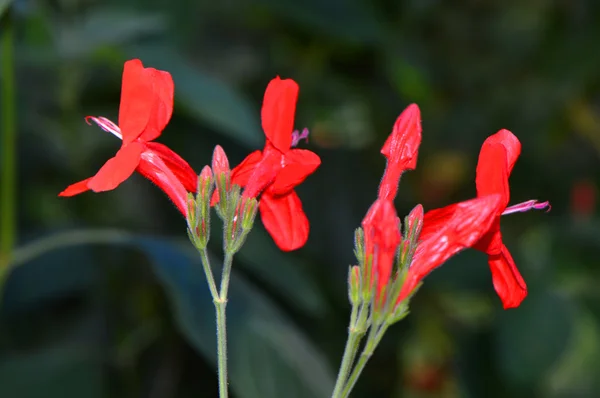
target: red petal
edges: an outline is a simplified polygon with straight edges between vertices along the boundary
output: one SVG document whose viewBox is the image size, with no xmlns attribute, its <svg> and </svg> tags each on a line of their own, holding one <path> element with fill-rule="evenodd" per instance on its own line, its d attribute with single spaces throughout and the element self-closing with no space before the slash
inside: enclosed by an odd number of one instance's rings
<svg viewBox="0 0 600 398">
<path fill-rule="evenodd" d="M 253 174 L 257 166 L 261 161 L 263 156 L 261 151 L 255 151 L 248 155 L 239 165 L 232 169 L 231 176 L 231 182 L 241 187 L 245 187 Z M 219 197 L 218 190 L 214 189 L 211 201 L 211 206 L 213 206 L 219 202 Z"/>
<path fill-rule="evenodd" d="M 373 259 L 373 270 L 376 270 L 378 277 L 377 290 L 378 298 L 382 288 L 388 284 L 392 271 L 395 256 L 401 240 L 401 236 L 399 228 L 399 220 L 393 204 L 390 200 L 385 200 L 377 199 L 367 213 L 362 223 L 365 236 L 365 253 L 367 256 L 371 255 Z"/>
<path fill-rule="evenodd" d="M 262 159 L 262 151 L 255 151 L 250 154 L 237 166 L 232 170 L 232 184 L 236 184 L 242 187 L 246 186 L 255 169 L 258 164 Z"/>
<path fill-rule="evenodd" d="M 302 149 L 294 149 L 284 154 L 284 159 L 285 165 L 282 170 L 278 173 L 273 183 L 269 188 L 274 195 L 281 195 L 285 194 L 301 183 L 311 174 L 316 170 L 321 163 L 320 157 L 311 151 Z"/>
<path fill-rule="evenodd" d="M 476 180 L 477 196 L 483 196 L 493 194 L 500 194 L 502 198 L 502 205 L 500 209 L 500 213 L 505 209 L 509 202 L 510 198 L 509 182 L 508 181 L 509 174 L 507 162 L 507 155 L 505 147 L 498 143 L 493 143 L 485 142 L 481 149 L 476 172 Z"/>
<path fill-rule="evenodd" d="M 174 84 L 170 73 L 152 68 L 146 68 L 150 81 L 150 85 L 152 89 L 151 96 L 153 102 L 149 120 L 140 138 L 145 141 L 150 141 L 156 139 L 162 132 L 168 123 L 172 115 L 173 108 L 174 88 Z"/>
<path fill-rule="evenodd" d="M 92 177 L 86 179 L 73 184 L 69 186 L 58 195 L 58 196 L 65 197 L 70 197 L 89 190 L 88 184 Z"/>
<path fill-rule="evenodd" d="M 126 62 L 124 66 L 119 113 L 119 124 L 123 137 L 123 145 L 127 145 L 139 137 L 149 123 L 154 106 L 155 101 L 154 92 L 152 87 L 151 72 L 144 68 L 140 60 L 134 59 Z"/>
<path fill-rule="evenodd" d="M 142 154 L 137 170 L 141 174 L 159 187 L 172 201 L 183 215 L 187 217 L 188 205 L 187 207 L 188 192 L 180 179 L 163 160 L 163 159 L 158 153 L 151 150 L 145 150 Z"/>
<path fill-rule="evenodd" d="M 512 133 L 508 130 L 502 129 L 495 134 L 487 138 L 484 144 L 489 143 L 491 144 L 496 143 L 500 144 L 504 146 L 506 150 L 506 157 L 508 173 L 510 174 L 520 154 L 521 150 L 521 145 L 517 137 Z"/>
<path fill-rule="evenodd" d="M 292 138 L 292 132 L 294 123 L 295 111 L 299 88 L 296 82 L 290 79 L 281 80 L 278 76 L 269 83 L 265 92 L 261 114 L 263 129 L 268 140 L 278 149 L 283 152 L 289 151 Z"/>
<path fill-rule="evenodd" d="M 488 195 L 453 205 L 443 209 L 445 211 L 437 213 L 442 217 L 429 218 L 434 226 L 428 226 L 425 219 L 421 237 L 426 232 L 425 236 L 420 242 L 408 272 L 407 277 L 399 296 L 399 302 L 407 297 L 423 278 L 453 255 L 462 250 L 475 244 L 489 229 L 495 218 L 500 201 L 500 195 Z M 441 220 L 446 220 L 442 224 Z"/>
<path fill-rule="evenodd" d="M 276 197 L 266 194 L 261 197 L 259 207 L 263 224 L 279 248 L 284 251 L 290 251 L 295 250 L 303 246 L 307 242 L 309 231 L 309 222 L 302 208 L 301 202 L 295 191 L 291 191 L 290 193 L 284 196 Z"/>
<path fill-rule="evenodd" d="M 493 256 L 489 256 L 488 261 L 492 274 L 494 287 L 503 304 L 504 309 L 513 308 L 518 307 L 523 300 L 527 295 L 527 288 L 525 282 L 520 274 L 508 249 L 503 245 L 500 254 Z"/>
<path fill-rule="evenodd" d="M 477 250 L 481 251 L 489 255 L 495 255 L 500 254 L 503 246 L 502 237 L 500 229 L 500 216 L 497 216 L 493 222 L 491 226 L 489 231 L 485 234 L 482 237 L 473 247 Z"/>
<path fill-rule="evenodd" d="M 269 145 L 266 145 L 262 153 L 262 158 L 257 164 L 250 176 L 246 184 L 243 194 L 246 197 L 257 197 L 260 193 L 271 185 L 276 178 L 278 173 L 283 169 L 283 155 L 280 151 Z"/>
<path fill-rule="evenodd" d="M 108 160 L 93 178 L 92 177 L 88 185 L 90 189 L 96 192 L 111 190 L 115 188 L 124 181 L 134 172 L 140 161 L 140 156 L 144 149 L 144 145 L 138 142 L 132 142 L 131 144 L 125 145 L 117 152 L 116 156 Z"/>
<path fill-rule="evenodd" d="M 171 149 L 162 144 L 154 142 L 148 142 L 146 145 L 147 150 L 151 151 L 156 153 L 170 170 L 179 180 L 188 192 L 197 192 L 197 187 L 198 177 L 195 172 L 187 162 Z"/>
<path fill-rule="evenodd" d="M 418 150 L 421 140 L 421 123 L 420 110 L 416 104 L 411 104 L 403 111 L 396 121 L 392 132 L 381 149 L 381 153 L 388 159 L 385 172 L 380 185 L 379 192 L 379 198 L 384 199 L 393 199 L 396 195 L 400 178 L 402 173 L 407 170 L 412 170 L 416 168 Z"/>
</svg>

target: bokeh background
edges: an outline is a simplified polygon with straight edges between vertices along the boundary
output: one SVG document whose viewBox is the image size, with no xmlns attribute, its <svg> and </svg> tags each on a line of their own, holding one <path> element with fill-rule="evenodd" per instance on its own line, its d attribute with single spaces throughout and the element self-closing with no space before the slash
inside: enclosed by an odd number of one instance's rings
<svg viewBox="0 0 600 398">
<path fill-rule="evenodd" d="M 349 314 L 346 290 L 346 268 L 353 263 L 353 233 L 372 201 L 385 163 L 378 151 L 400 112 L 411 102 L 420 104 L 424 130 L 417 170 L 404 175 L 396 208 L 403 215 L 419 202 L 429 209 L 473 197 L 476 160 L 483 140 L 501 128 L 511 129 L 524 147 L 511 179 L 512 203 L 535 198 L 552 201 L 552 211 L 517 214 L 503 218 L 504 238 L 527 282 L 530 294 L 520 308 L 504 312 L 493 290 L 484 254 L 466 251 L 433 273 L 413 301 L 410 316 L 387 332 L 352 397 L 600 397 L 600 223 L 596 208 L 600 158 L 600 4 L 592 0 L 481 1 L 257 0 L 251 1 L 131 0 L 1 0 L 0 7 L 2 166 L 2 242 L 16 241 L 12 267 L 3 288 L 0 321 L 0 398 L 216 397 L 214 311 L 199 264 L 186 237 L 184 220 L 161 192 L 137 174 L 114 191 L 65 199 L 56 195 L 69 184 L 92 175 L 119 147 L 114 137 L 84 123 L 86 114 L 117 119 L 123 61 L 134 57 L 174 75 L 176 102 L 173 118 L 160 140 L 182 155 L 198 171 L 209 162 L 214 145 L 222 144 L 234 165 L 264 143 L 259 118 L 262 95 L 269 80 L 278 75 L 295 79 L 301 88 L 295 127 L 311 129 L 309 148 L 322 156 L 323 166 L 298 189 L 312 226 L 308 245 L 294 253 L 280 253 L 259 223 L 235 261 L 229 313 L 231 386 L 234 398 L 329 397 L 342 353 Z M 210 243 L 215 260 L 221 255 L 218 232 Z M 16 148 L 10 146 L 11 119 L 16 114 Z M 11 171 L 11 153 L 18 167 Z"/>
</svg>

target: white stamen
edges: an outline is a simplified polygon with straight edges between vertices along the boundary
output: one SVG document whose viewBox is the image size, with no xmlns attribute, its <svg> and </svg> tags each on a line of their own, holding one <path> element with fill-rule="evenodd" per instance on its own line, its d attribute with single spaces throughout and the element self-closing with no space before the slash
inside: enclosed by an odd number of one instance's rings
<svg viewBox="0 0 600 398">
<path fill-rule="evenodd" d="M 91 125 L 90 120 L 96 123 L 101 129 L 114 135 L 118 138 L 122 140 L 122 134 L 120 128 L 114 123 L 108 119 L 104 117 L 99 117 L 89 116 L 85 118 L 87 124 Z"/>
</svg>

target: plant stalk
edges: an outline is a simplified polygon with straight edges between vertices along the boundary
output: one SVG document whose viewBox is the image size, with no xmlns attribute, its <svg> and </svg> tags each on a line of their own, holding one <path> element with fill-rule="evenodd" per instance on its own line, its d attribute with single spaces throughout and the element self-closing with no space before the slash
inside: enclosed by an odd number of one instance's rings
<svg viewBox="0 0 600 398">
<path fill-rule="evenodd" d="M 1 137 L 0 146 L 2 163 L 1 168 L 0 185 L 0 279 L 4 276 L 10 262 L 16 238 L 16 155 L 16 123 L 14 53 L 14 29 L 10 9 L 0 19 L 2 28 L 0 32 L 0 79 L 1 127 Z"/>
</svg>

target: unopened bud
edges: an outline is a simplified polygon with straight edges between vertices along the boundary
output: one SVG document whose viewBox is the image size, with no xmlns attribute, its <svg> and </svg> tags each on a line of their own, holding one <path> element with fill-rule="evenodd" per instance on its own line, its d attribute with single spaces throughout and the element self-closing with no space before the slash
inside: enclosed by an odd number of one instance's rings
<svg viewBox="0 0 600 398">
<path fill-rule="evenodd" d="M 360 304 L 362 300 L 361 295 L 361 274 L 359 266 L 351 266 L 349 269 L 348 284 L 349 300 L 352 306 L 356 306 Z"/>
<path fill-rule="evenodd" d="M 215 182 L 219 200 L 216 210 L 220 217 L 224 220 L 227 216 L 228 209 L 231 209 L 228 196 L 231 186 L 231 173 L 227 156 L 221 147 L 217 145 L 214 150 L 212 161 L 212 170 L 214 174 Z"/>
<path fill-rule="evenodd" d="M 414 207 L 406 218 L 405 225 L 406 223 L 405 229 L 406 239 L 415 242 L 418 240 L 423 224 L 424 213 L 422 205 L 418 203 L 418 205 Z"/>
<path fill-rule="evenodd" d="M 230 173 L 230 168 L 228 159 L 222 147 L 217 145 L 213 151 L 212 164 L 212 168 L 216 176 L 222 173 Z"/>
<path fill-rule="evenodd" d="M 253 198 L 242 198 L 242 229 L 245 231 L 249 231 L 252 227 L 257 213 L 258 207 L 258 203 L 257 199 Z"/>
<path fill-rule="evenodd" d="M 364 264 L 362 268 L 362 281 L 361 279 L 362 300 L 365 302 L 370 302 L 374 295 L 375 285 L 375 272 L 373 268 L 375 260 L 373 253 L 366 253 L 364 259 Z"/>
<path fill-rule="evenodd" d="M 364 261 L 365 263 L 364 256 L 365 256 L 364 249 L 364 233 L 363 229 L 359 227 L 355 231 L 355 240 L 354 238 L 355 246 L 354 252 L 359 264 L 360 264 L 364 266 Z"/>
</svg>

